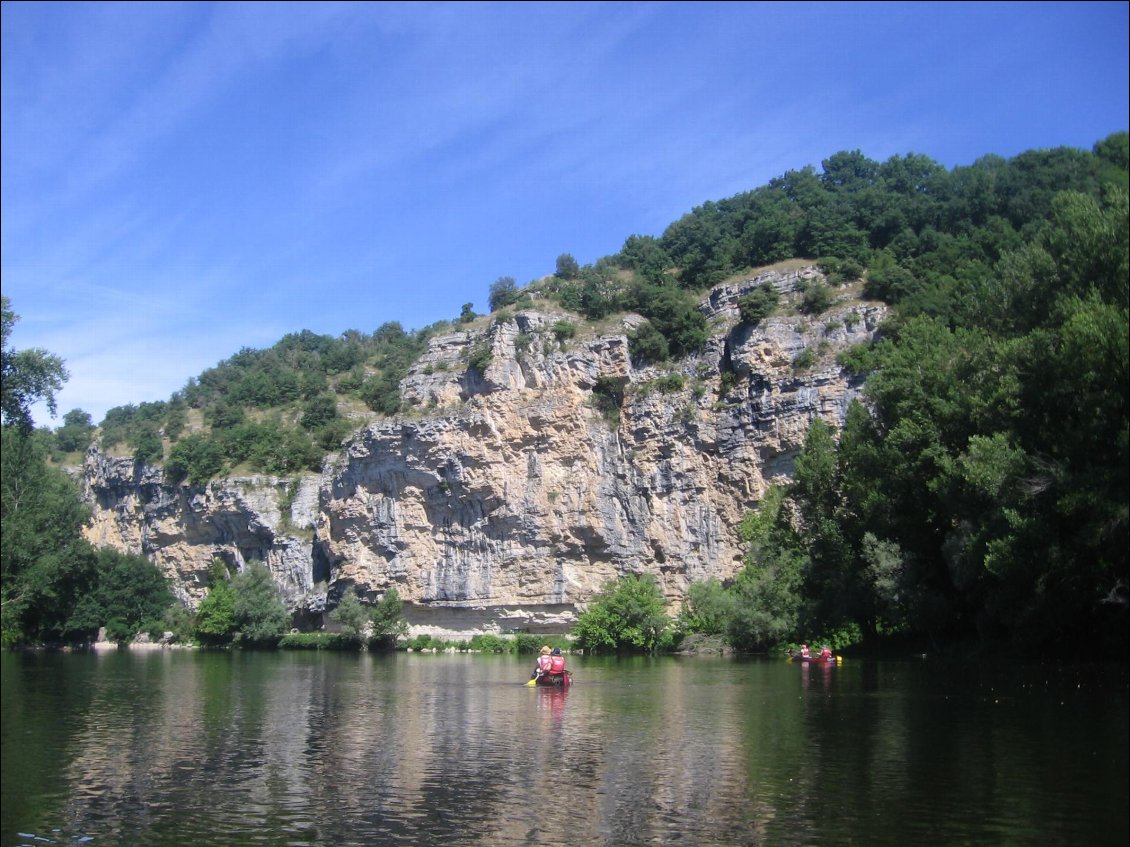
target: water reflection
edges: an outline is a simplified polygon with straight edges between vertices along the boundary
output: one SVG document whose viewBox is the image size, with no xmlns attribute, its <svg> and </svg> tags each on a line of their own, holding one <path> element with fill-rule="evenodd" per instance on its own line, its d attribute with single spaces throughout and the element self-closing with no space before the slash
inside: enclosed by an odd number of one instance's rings
<svg viewBox="0 0 1130 847">
<path fill-rule="evenodd" d="M 577 660 L 575 686 L 564 689 L 525 686 L 527 663 L 512 657 L 125 652 L 96 655 L 3 657 L 3 847 L 40 835 L 61 843 L 84 837 L 112 845 L 473 845 L 816 844 L 1123 843 L 1126 835 L 1126 671 L 1085 679 L 1044 679 L 908 663 L 848 663 L 837 668 L 770 661 L 690 660 Z"/>
</svg>

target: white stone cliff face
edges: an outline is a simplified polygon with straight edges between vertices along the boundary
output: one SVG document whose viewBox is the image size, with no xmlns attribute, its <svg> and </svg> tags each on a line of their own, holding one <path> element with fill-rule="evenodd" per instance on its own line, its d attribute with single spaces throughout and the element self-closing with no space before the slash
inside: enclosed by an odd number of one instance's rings
<svg viewBox="0 0 1130 847">
<path fill-rule="evenodd" d="M 173 579 L 181 597 L 194 604 L 203 596 L 210 562 L 216 556 L 239 568 L 257 560 L 267 564 L 291 606 L 320 612 L 352 584 L 369 601 L 395 586 L 416 632 L 563 631 L 607 580 L 629 573 L 653 573 L 674 605 L 694 580 L 732 577 L 742 562 L 735 527 L 773 482 L 787 479 L 810 422 L 819 416 L 838 429 L 858 388 L 835 363 L 836 352 L 872 337 L 885 313 L 882 306 L 847 296 L 818 318 L 772 317 L 753 330 L 738 326 L 737 298 L 767 281 L 787 296 L 815 269 L 771 274 L 714 289 L 701 305 L 713 328 L 710 342 L 698 356 L 661 370 L 633 368 L 628 356 L 627 320 L 613 331 L 560 343 L 551 330 L 565 316 L 527 311 L 480 329 L 437 337 L 400 387 L 410 414 L 372 422 L 357 431 L 316 475 L 290 480 L 262 476 L 214 481 L 203 488 L 167 486 L 160 470 L 90 452 L 84 471 L 94 513 L 88 536 L 93 542 L 147 555 Z M 614 429 L 592 402 L 597 379 L 624 389 L 619 424 Z M 483 374 L 468 370 L 464 361 L 471 346 L 486 340 L 493 355 Z M 684 375 L 683 388 L 663 393 L 656 379 L 673 371 Z M 815 353 L 815 365 L 795 370 L 792 362 L 806 349 Z M 733 387 L 720 397 L 723 370 Z"/>
</svg>

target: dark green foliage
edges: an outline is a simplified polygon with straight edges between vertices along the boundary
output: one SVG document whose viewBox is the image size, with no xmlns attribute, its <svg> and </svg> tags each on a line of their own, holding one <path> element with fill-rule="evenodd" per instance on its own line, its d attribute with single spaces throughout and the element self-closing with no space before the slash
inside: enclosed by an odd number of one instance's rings
<svg viewBox="0 0 1130 847">
<path fill-rule="evenodd" d="M 542 645 L 558 648 L 567 653 L 573 645 L 567 636 L 553 635 L 549 636 L 543 635 L 522 634 L 503 636 L 491 634 L 479 634 L 472 637 L 465 645 L 466 649 L 488 653 L 506 653 L 529 654 L 538 653 Z"/>
<path fill-rule="evenodd" d="M 72 634 L 68 623 L 80 598 L 94 589 L 98 575 L 96 554 L 81 537 L 81 529 L 90 512 L 79 500 L 76 484 L 62 471 L 49 465 L 41 434 L 15 426 L 2 427 L 0 520 L 4 529 L 0 535 L 0 625 L 4 644 L 66 640 Z"/>
<path fill-rule="evenodd" d="M 2 311 L 0 315 L 0 422 L 30 430 L 33 424 L 29 409 L 37 402 L 43 401 L 52 415 L 56 413 L 56 392 L 60 391 L 68 375 L 62 359 L 47 351 L 36 348 L 19 351 L 10 348 L 11 333 L 18 319 L 7 296 L 0 296 Z"/>
<path fill-rule="evenodd" d="M 610 377 L 598 377 L 592 390 L 593 396 L 593 403 L 613 429 L 619 428 L 620 412 L 624 398 L 624 388 L 621 382 Z"/>
<path fill-rule="evenodd" d="M 732 596 L 717 579 L 712 579 L 693 583 L 689 586 L 686 598 L 677 620 L 676 625 L 681 632 L 708 635 L 721 635 L 725 633 L 733 612 Z"/>
<path fill-rule="evenodd" d="M 353 431 L 353 427 L 349 420 L 342 418 L 335 418 L 318 429 L 313 435 L 313 445 L 317 448 L 311 450 L 304 466 L 311 470 L 319 470 L 321 466 L 321 459 L 324 452 L 336 450 L 340 447 L 344 439 Z"/>
<path fill-rule="evenodd" d="M 159 621 L 173 601 L 164 577 L 150 561 L 140 556 L 121 554 L 111 549 L 102 549 L 96 554 L 98 575 L 94 589 L 81 597 L 68 623 L 68 629 L 73 633 L 83 633 L 92 640 L 100 627 L 105 626 L 107 639 L 121 643 L 129 642 L 140 632 L 144 625 Z"/>
<path fill-rule="evenodd" d="M 837 450 L 824 439 L 811 442 L 798 462 L 794 496 L 802 514 L 810 565 L 806 578 L 809 621 L 829 629 L 854 620 L 870 635 L 901 631 L 942 638 L 1011 636 L 1062 647 L 1096 638 L 1125 642 L 1125 604 L 1117 599 L 1127 581 L 1127 348 L 1127 194 L 1112 188 L 1100 196 L 1066 192 L 1046 201 L 1049 216 L 1028 244 L 998 260 L 996 275 L 973 274 L 973 294 L 962 293 L 957 277 L 940 302 L 943 319 L 904 308 L 884 341 L 862 352 L 856 369 L 870 373 L 865 390 L 872 413 L 852 407 Z M 1025 189 L 1017 194 L 1034 203 L 1039 191 Z M 950 307 L 944 298 L 969 297 Z"/>
<path fill-rule="evenodd" d="M 133 438 L 134 449 L 133 456 L 136 461 L 145 464 L 152 464 L 160 462 L 163 458 L 163 444 L 159 432 L 153 427 L 145 427 L 137 430 Z"/>
<path fill-rule="evenodd" d="M 686 381 L 685 377 L 679 373 L 669 373 L 657 378 L 649 384 L 656 391 L 663 394 L 677 393 L 685 387 Z"/>
<path fill-rule="evenodd" d="M 377 412 L 394 415 L 400 408 L 399 383 L 434 333 L 446 327 L 445 321 L 410 334 L 397 322 L 386 322 L 370 336 L 351 329 L 337 338 L 304 331 L 288 335 L 268 350 L 245 349 L 198 376 L 166 402 L 111 408 L 102 424 L 101 442 L 106 448 L 124 442 L 131 446 L 136 457 L 145 461 L 160 461 L 154 434 L 177 442 L 186 426 L 189 409 L 201 409 L 209 430 L 196 436 L 210 436 L 221 452 L 220 462 L 197 463 L 194 479 L 203 483 L 206 464 L 216 474 L 225 466 L 247 462 L 254 470 L 283 474 L 303 468 L 317 469 L 326 451 L 335 449 L 350 428 L 337 417 L 336 406 L 343 397 L 355 396 Z M 179 455 L 174 478 L 187 472 L 184 452 Z M 250 414 L 271 409 L 271 415 Z"/>
<path fill-rule="evenodd" d="M 362 646 L 360 641 L 353 637 L 344 633 L 316 632 L 289 632 L 281 637 L 277 645 L 280 649 L 313 650 L 356 651 Z"/>
<path fill-rule="evenodd" d="M 880 251 L 873 261 L 867 276 L 864 294 L 869 298 L 883 300 L 890 303 L 897 303 L 907 298 L 919 288 L 919 284 L 912 273 L 898 263 L 889 251 Z"/>
<path fill-rule="evenodd" d="M 219 559 L 213 561 L 211 569 L 209 590 L 197 609 L 196 618 L 196 637 L 206 645 L 225 645 L 230 643 L 236 634 L 237 626 L 235 616 L 235 598 L 228 576 L 227 568 Z"/>
<path fill-rule="evenodd" d="M 629 348 L 633 362 L 638 365 L 663 362 L 670 358 L 670 348 L 667 340 L 658 327 L 648 320 L 629 334 Z"/>
<path fill-rule="evenodd" d="M 761 321 L 772 314 L 776 308 L 779 301 L 779 295 L 775 288 L 769 283 L 763 283 L 738 300 L 739 313 L 741 322 L 751 327 L 757 327 Z"/>
<path fill-rule="evenodd" d="M 747 515 L 740 528 L 740 536 L 747 547 L 743 568 L 730 590 L 730 614 L 725 626 L 727 641 L 736 649 L 746 651 L 760 651 L 780 642 L 795 632 L 800 623 L 802 579 L 808 560 L 801 537 L 796 533 L 785 507 L 785 492 L 779 488 L 771 488 L 767 492 L 758 511 Z"/>
<path fill-rule="evenodd" d="M 576 335 L 576 326 L 572 322 L 565 320 L 558 320 L 553 324 L 552 329 L 554 336 L 560 344 L 564 344 Z"/>
<path fill-rule="evenodd" d="M 516 280 L 509 276 L 503 276 L 490 285 L 488 301 L 491 312 L 495 312 L 501 309 L 514 304 L 518 301 L 520 295 Z"/>
<path fill-rule="evenodd" d="M 670 357 L 682 357 L 700 349 L 707 339 L 707 322 L 692 296 L 670 283 L 658 284 L 641 283 L 634 288 L 635 309 L 648 318 L 648 323 L 631 335 L 632 358 L 642 362 L 661 362 Z"/>
<path fill-rule="evenodd" d="M 190 485 L 202 485 L 219 473 L 224 466 L 224 452 L 220 444 L 211 437 L 201 434 L 195 434 L 186 437 L 172 447 L 166 466 L 166 472 L 169 480 L 175 484 L 185 480 Z"/>
<path fill-rule="evenodd" d="M 626 575 L 619 580 L 605 585 L 579 617 L 572 633 L 578 647 L 593 653 L 624 652 L 654 652 L 660 647 L 672 622 L 665 611 L 665 602 L 657 582 L 653 576 Z"/>
<path fill-rule="evenodd" d="M 468 368 L 482 374 L 484 374 L 492 359 L 492 352 L 490 342 L 485 340 L 477 343 L 469 350 L 467 358 Z"/>
<path fill-rule="evenodd" d="M 0 634 L 3 644 L 80 642 L 92 639 L 101 625 L 109 627 L 112 639 L 130 640 L 147 621 L 160 617 L 170 600 L 163 578 L 147 560 L 110 551 L 97 551 L 82 538 L 82 527 L 90 513 L 81 502 L 75 484 L 65 472 L 48 465 L 45 434 L 28 430 L 18 421 L 12 426 L 2 426 L 0 452 L 0 520 L 4 529 L 0 536 Z M 82 425 L 84 419 L 75 414 L 67 424 Z"/>
<path fill-rule="evenodd" d="M 270 573 L 264 565 L 256 563 L 249 566 L 232 580 L 231 586 L 233 595 L 232 610 L 236 631 L 235 642 L 240 646 L 274 647 L 291 626 L 291 616 L 283 602 Z"/>
<path fill-rule="evenodd" d="M 315 430 L 323 427 L 337 418 L 337 409 L 335 397 L 330 394 L 319 394 L 306 401 L 302 408 L 301 426 L 307 430 Z"/>
<path fill-rule="evenodd" d="M 458 322 L 462 324 L 472 322 L 476 316 L 473 310 L 473 303 L 469 302 L 463 304 L 458 320 Z"/>
<path fill-rule="evenodd" d="M 246 462 L 256 469 L 275 474 L 292 474 L 305 470 L 318 470 L 324 453 L 323 449 L 313 443 L 309 434 L 302 429 L 295 429 L 283 426 L 275 416 L 258 423 L 247 422 L 223 433 L 222 448 L 223 455 L 234 463 Z M 195 443 L 196 436 L 191 436 L 175 446 L 166 468 L 180 469 L 178 450 L 184 443 Z M 331 431 L 335 425 L 346 423 L 335 419 L 316 435 Z M 206 467 L 197 474 L 197 478 L 202 478 L 207 471 Z"/>
<path fill-rule="evenodd" d="M 865 375 L 876 367 L 876 361 L 872 353 L 872 347 L 869 343 L 858 344 L 841 351 L 837 356 L 836 361 L 848 374 L 856 377 Z"/>
<path fill-rule="evenodd" d="M 63 420 L 63 424 L 55 433 L 55 440 L 57 449 L 65 453 L 84 451 L 89 445 L 96 429 L 90 414 L 77 408 L 65 413 Z"/>
<path fill-rule="evenodd" d="M 399 411 L 401 403 L 399 388 L 399 379 L 396 373 L 386 371 L 377 376 L 367 379 L 361 388 L 360 397 L 372 411 L 388 415 L 392 415 Z"/>
<path fill-rule="evenodd" d="M 355 589 L 351 585 L 345 592 L 338 604 L 330 614 L 330 619 L 340 625 L 344 634 L 360 643 L 370 622 L 370 611 L 358 599 Z"/>
<path fill-rule="evenodd" d="M 403 604 L 395 588 L 388 588 L 374 606 L 371 615 L 371 628 L 370 649 L 390 649 L 396 645 L 397 641 L 407 636 L 409 627 L 403 613 Z"/>
<path fill-rule="evenodd" d="M 174 426 L 178 420 L 183 428 L 184 414 L 182 405 L 160 402 L 144 403 L 137 406 L 130 405 L 114 408 L 108 411 L 102 423 L 101 444 L 107 448 L 123 442 L 133 445 L 135 455 L 139 452 L 137 448 L 141 446 L 140 452 L 147 456 L 159 456 L 158 451 L 153 448 L 153 435 L 159 438 L 162 424 L 172 419 Z"/>
<path fill-rule="evenodd" d="M 246 418 L 244 408 L 233 398 L 227 397 L 209 409 L 206 417 L 214 432 L 229 430 L 244 423 Z"/>
<path fill-rule="evenodd" d="M 815 365 L 817 361 L 817 356 L 815 351 L 811 348 L 802 349 L 793 360 L 792 365 L 794 371 L 801 372 L 809 369 Z"/>
<path fill-rule="evenodd" d="M 620 267 L 632 270 L 646 283 L 654 285 L 663 285 L 667 280 L 667 272 L 673 265 L 671 258 L 658 240 L 650 236 L 633 235 L 627 239 L 616 259 Z"/>
<path fill-rule="evenodd" d="M 162 631 L 171 633 L 174 641 L 179 644 L 189 644 L 196 641 L 196 616 L 192 609 L 178 601 L 167 606 L 162 616 Z"/>
<path fill-rule="evenodd" d="M 802 298 L 800 306 L 800 312 L 811 315 L 819 315 L 828 309 L 832 303 L 832 297 L 829 287 L 818 280 L 814 279 L 806 282 L 802 288 Z"/>
<path fill-rule="evenodd" d="M 511 639 L 488 633 L 489 634 L 478 634 L 472 637 L 468 643 L 468 649 L 479 652 L 488 653 L 505 653 L 514 652 L 515 642 Z"/>
<path fill-rule="evenodd" d="M 574 280 L 579 276 L 580 268 L 575 258 L 567 252 L 557 257 L 556 264 L 555 275 L 563 280 Z"/>
</svg>

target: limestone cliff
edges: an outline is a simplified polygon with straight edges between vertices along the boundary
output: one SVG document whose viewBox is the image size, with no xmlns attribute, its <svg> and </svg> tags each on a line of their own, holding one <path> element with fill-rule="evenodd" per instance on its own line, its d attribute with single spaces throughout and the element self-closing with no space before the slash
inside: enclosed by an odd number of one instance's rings
<svg viewBox="0 0 1130 847">
<path fill-rule="evenodd" d="M 884 309 L 840 290 L 838 302 L 818 317 L 770 317 L 755 329 L 739 325 L 737 300 L 766 281 L 782 292 L 783 315 L 800 282 L 819 275 L 809 267 L 716 287 L 700 305 L 712 324 L 711 340 L 699 355 L 662 369 L 632 367 L 626 333 L 640 318 L 626 317 L 617 325 L 560 341 L 557 322 L 569 316 L 548 311 L 523 311 L 435 339 L 400 387 L 408 413 L 361 426 L 325 464 L 321 474 L 291 481 L 267 477 L 232 478 L 196 488 L 168 486 L 160 470 L 90 452 L 84 471 L 93 513 L 90 540 L 147 555 L 174 579 L 183 598 L 194 603 L 203 595 L 210 560 L 217 555 L 237 567 L 260 560 L 269 567 L 292 606 L 318 612 L 351 584 L 369 600 L 395 586 L 417 631 L 454 632 L 567 629 L 584 603 L 608 580 L 624 573 L 653 573 L 674 604 L 693 580 L 731 576 L 741 565 L 735 527 L 773 481 L 786 479 L 811 419 L 819 416 L 838 429 L 858 388 L 835 363 L 836 352 L 873 336 Z M 480 373 L 464 364 L 472 348 L 489 343 L 490 362 Z M 618 415 L 594 404 L 594 388 L 619 402 Z"/>
</svg>

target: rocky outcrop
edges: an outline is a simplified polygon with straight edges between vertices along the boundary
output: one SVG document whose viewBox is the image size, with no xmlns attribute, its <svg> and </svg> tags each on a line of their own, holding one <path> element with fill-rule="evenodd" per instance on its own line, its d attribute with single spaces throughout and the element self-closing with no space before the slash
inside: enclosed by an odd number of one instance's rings
<svg viewBox="0 0 1130 847">
<path fill-rule="evenodd" d="M 197 487 L 168 485 L 161 470 L 124 458 L 112 458 L 92 448 L 84 462 L 84 493 L 94 512 L 85 534 L 92 543 L 146 556 L 164 572 L 178 597 L 194 606 L 206 593 L 211 562 L 218 557 L 233 570 L 241 570 L 253 563 L 262 563 L 270 570 L 284 597 L 293 605 L 312 591 L 314 576 L 311 551 L 320 477 L 313 475 L 292 480 L 261 476 L 228 478 Z"/>
<path fill-rule="evenodd" d="M 93 452 L 86 459 L 86 485 L 94 511 L 91 540 L 149 556 L 174 579 L 184 600 L 195 603 L 203 594 L 210 561 L 217 556 L 238 569 L 258 560 L 269 567 L 292 606 L 316 612 L 334 604 L 349 585 L 370 601 L 395 586 L 417 631 L 443 632 L 566 630 L 584 603 L 609 580 L 626 573 L 653 573 L 674 605 L 694 580 L 731 577 L 740 566 L 741 550 L 734 528 L 773 482 L 787 479 L 810 422 L 819 416 L 838 429 L 859 386 L 835 364 L 836 352 L 873 336 L 885 311 L 846 292 L 820 317 L 771 317 L 755 329 L 738 324 L 738 299 L 767 281 L 783 295 L 782 315 L 800 283 L 820 275 L 808 268 L 717 287 L 701 304 L 713 331 L 702 353 L 665 369 L 632 367 L 626 334 L 642 319 L 630 315 L 606 331 L 584 333 L 579 319 L 550 311 L 523 311 L 435 339 L 400 386 L 407 413 L 395 419 L 374 420 L 353 434 L 317 475 L 294 480 L 260 477 L 219 480 L 200 488 L 167 485 L 160 471 Z M 489 345 L 489 363 L 479 371 L 466 366 L 473 349 L 482 363 L 482 345 Z M 576 324 L 575 338 L 562 322 Z"/>
</svg>

